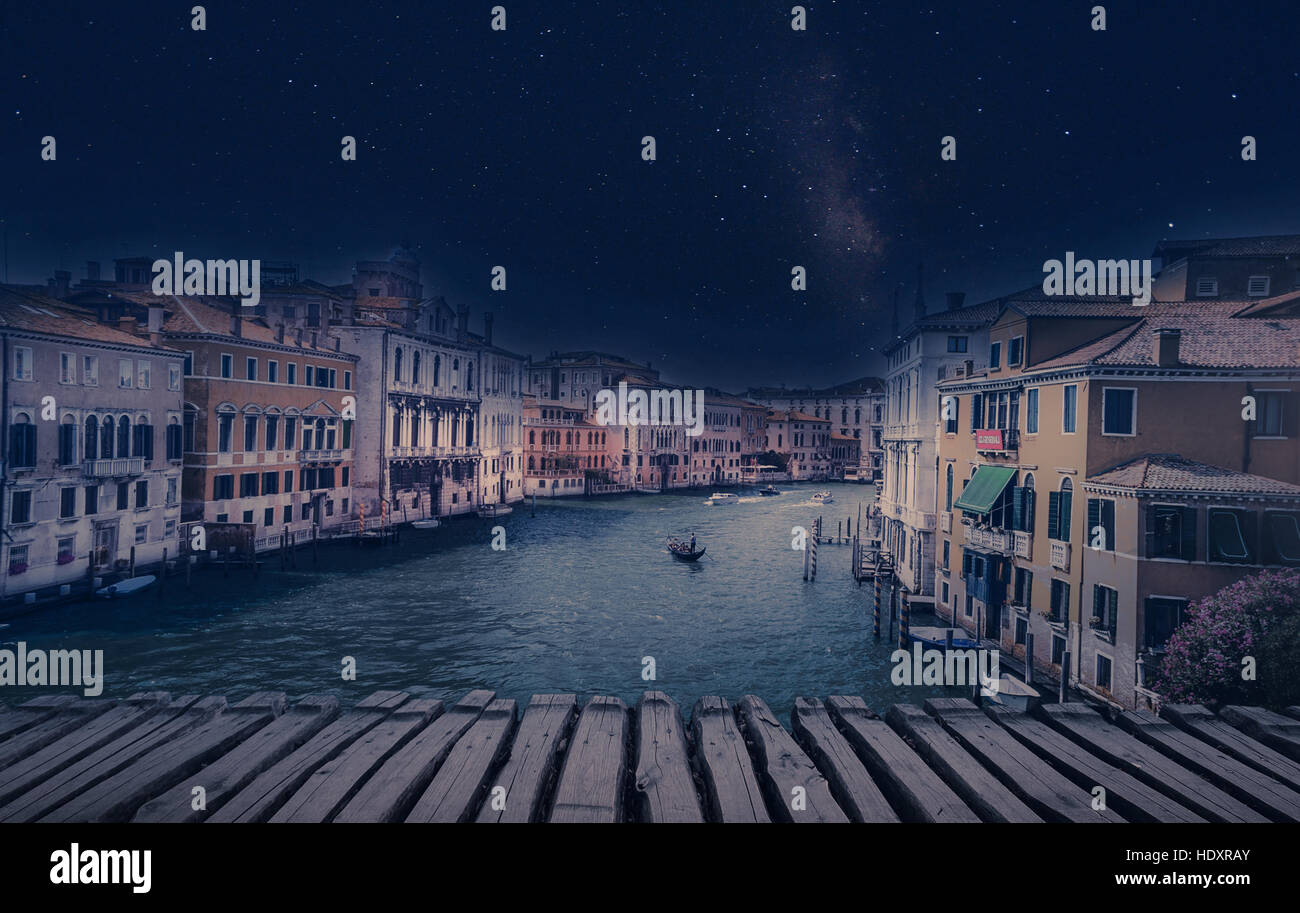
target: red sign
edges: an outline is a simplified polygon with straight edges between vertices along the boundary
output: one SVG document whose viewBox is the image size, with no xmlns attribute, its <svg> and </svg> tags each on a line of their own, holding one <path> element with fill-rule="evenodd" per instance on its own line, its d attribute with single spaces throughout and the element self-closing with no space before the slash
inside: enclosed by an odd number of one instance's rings
<svg viewBox="0 0 1300 913">
<path fill-rule="evenodd" d="M 999 429 L 980 429 L 976 431 L 976 447 L 980 450 L 1004 450 L 1003 430 Z"/>
</svg>

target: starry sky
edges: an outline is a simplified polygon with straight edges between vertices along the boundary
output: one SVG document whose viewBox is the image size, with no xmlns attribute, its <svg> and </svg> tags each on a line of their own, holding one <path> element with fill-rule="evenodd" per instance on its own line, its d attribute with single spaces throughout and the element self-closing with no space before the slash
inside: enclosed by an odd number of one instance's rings
<svg viewBox="0 0 1300 913">
<path fill-rule="evenodd" d="M 651 362 L 673 381 L 740 389 L 752 384 L 828 384 L 880 371 L 895 288 L 910 316 L 920 263 L 929 308 L 960 289 L 971 303 L 1041 282 L 1043 261 L 1073 249 L 1080 257 L 1148 257 L 1157 239 L 1299 232 L 1300 57 L 1281 35 L 1295 25 L 1293 0 L 1107 3 L 1107 31 L 1091 29 L 1092 2 L 810 2 L 805 32 L 790 29 L 791 2 L 506 1 L 507 30 L 490 30 L 491 2 L 207 3 L 207 31 L 190 30 L 192 2 L 0 4 L 1 210 L 11 282 L 41 282 L 60 267 L 84 277 L 84 261 L 171 254 L 295 261 L 306 278 L 346 283 L 354 260 L 383 256 L 408 239 L 422 260 L 426 293 L 496 314 L 496 342 L 535 357 L 556 349 L 597 348 Z M 507 267 L 507 291 L 490 291 L 492 266 Z M 1242 136 L 1256 136 L 1258 161 L 1241 161 Z M 357 161 L 340 160 L 342 136 L 357 137 Z M 940 160 L 941 137 L 956 138 L 957 161 Z M 794 265 L 808 270 L 808 291 L 790 289 Z M 57 161 L 40 160 L 43 136 L 56 137 Z M 644 135 L 656 138 L 656 161 L 641 159 Z"/>
</svg>

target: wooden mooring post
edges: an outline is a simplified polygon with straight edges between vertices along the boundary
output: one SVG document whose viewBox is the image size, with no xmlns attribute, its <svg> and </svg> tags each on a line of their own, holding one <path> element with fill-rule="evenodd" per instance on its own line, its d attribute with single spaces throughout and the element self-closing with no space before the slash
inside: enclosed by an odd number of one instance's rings
<svg viewBox="0 0 1300 913">
<path fill-rule="evenodd" d="M 1034 636 L 1032 632 L 1026 631 L 1025 640 L 1025 653 L 1024 680 L 1027 686 L 1033 684 L 1033 652 Z"/>
<path fill-rule="evenodd" d="M 900 594 L 901 602 L 901 608 L 899 638 L 899 646 L 906 649 L 910 628 L 910 617 L 909 592 L 907 588 L 903 587 Z"/>
<path fill-rule="evenodd" d="M 1068 671 L 1071 659 L 1071 652 L 1067 648 L 1062 655 L 1061 669 L 1058 700 L 1063 704 L 1067 702 L 1068 690 Z"/>
</svg>

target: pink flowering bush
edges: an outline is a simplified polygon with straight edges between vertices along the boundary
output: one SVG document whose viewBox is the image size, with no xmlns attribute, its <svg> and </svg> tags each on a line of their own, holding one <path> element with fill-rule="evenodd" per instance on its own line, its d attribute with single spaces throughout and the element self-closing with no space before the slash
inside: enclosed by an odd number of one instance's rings
<svg viewBox="0 0 1300 913">
<path fill-rule="evenodd" d="M 1236 703 L 1281 706 L 1300 702 L 1300 666 L 1296 652 L 1300 647 L 1300 571 L 1290 569 L 1260 572 L 1244 578 L 1189 606 L 1187 618 L 1171 637 L 1156 680 L 1156 690 L 1169 702 L 1220 705 Z M 1243 658 L 1255 658 L 1255 681 L 1243 679 Z"/>
</svg>

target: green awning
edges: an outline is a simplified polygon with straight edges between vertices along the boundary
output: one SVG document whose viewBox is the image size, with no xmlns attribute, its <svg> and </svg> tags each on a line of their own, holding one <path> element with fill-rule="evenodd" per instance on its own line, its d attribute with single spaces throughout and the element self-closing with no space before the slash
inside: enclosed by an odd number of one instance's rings
<svg viewBox="0 0 1300 913">
<path fill-rule="evenodd" d="M 970 482 L 954 502 L 954 508 L 974 513 L 983 514 L 989 513 L 1000 495 L 1015 474 L 1016 468 L 984 465 L 978 468 Z"/>
</svg>

